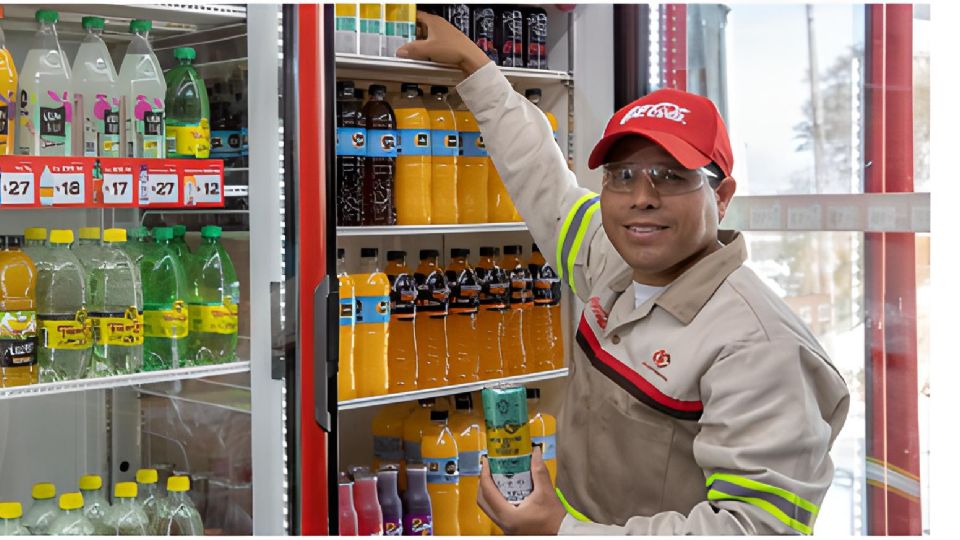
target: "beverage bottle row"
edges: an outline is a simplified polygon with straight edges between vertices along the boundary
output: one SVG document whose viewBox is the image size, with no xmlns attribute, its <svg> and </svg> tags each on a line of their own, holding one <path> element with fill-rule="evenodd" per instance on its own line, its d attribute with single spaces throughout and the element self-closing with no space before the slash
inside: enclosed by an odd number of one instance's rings
<svg viewBox="0 0 960 540">
<path fill-rule="evenodd" d="M 202 243 L 192 254 L 184 239 L 186 228 L 155 227 L 151 234 L 143 227 L 131 230 L 129 243 L 125 229 L 107 229 L 81 228 L 75 244 L 73 230 L 50 230 L 28 227 L 23 237 L 4 236 L 0 264 L 3 282 L 0 294 L 0 334 L 3 338 L 3 355 L 0 359 L 0 387 L 114 375 L 234 361 L 236 352 L 239 285 L 233 265 L 219 240 L 221 228 L 209 225 L 201 230 Z"/>
<path fill-rule="evenodd" d="M 105 20 L 99 17 L 83 17 L 81 24 L 85 34 L 71 67 L 58 39 L 57 24 L 60 19 L 57 11 L 42 8 L 35 15 L 39 28 L 18 74 L 0 29 L 0 121 L 0 154 L 68 156 L 208 158 L 210 149 L 210 110 L 205 86 L 192 64 L 197 54 L 192 48 L 177 48 L 173 54 L 180 64 L 164 74 L 147 38 L 153 22 L 147 20 L 132 20 L 129 27 L 132 36 L 118 74 L 102 36 Z"/>
<path fill-rule="evenodd" d="M 189 496 L 190 480 L 189 476 L 171 476 L 167 479 L 166 494 L 162 493 L 158 484 L 158 475 L 156 469 L 139 469 L 136 474 L 137 482 L 119 482 L 115 484 L 112 504 L 104 492 L 103 481 L 99 475 L 85 475 L 80 478 L 78 491 L 61 494 L 58 500 L 55 484 L 45 482 L 34 484 L 31 495 L 33 502 L 26 514 L 18 501 L 0 502 L 0 535 L 133 536 L 159 535 L 168 536 L 192 536 L 203 535 L 203 526 L 200 514 Z"/>
<path fill-rule="evenodd" d="M 416 36 L 416 4 L 346 3 L 336 3 L 335 8 L 335 49 L 336 53 L 361 54 L 375 56 L 395 57 L 397 49 L 404 44 L 414 40 Z"/>
<path fill-rule="evenodd" d="M 340 478 L 340 534 L 345 535 L 445 535 L 490 536 L 494 531 L 493 524 L 477 504 L 482 456 L 486 455 L 486 423 L 482 413 L 474 407 L 473 394 L 466 393 L 455 395 L 452 411 L 448 400 L 432 398 L 413 403 L 400 403 L 382 407 L 372 424 L 375 475 L 366 467 L 351 467 L 352 477 L 343 473 Z M 540 391 L 536 388 L 527 389 L 530 433 L 534 443 L 543 445 L 543 455 L 551 478 L 555 480 L 556 462 L 556 419 L 539 408 Z"/>
<path fill-rule="evenodd" d="M 337 86 L 337 138 L 338 226 L 457 224 L 522 221 L 486 149 L 476 120 L 458 96 L 449 97 L 448 86 L 431 86 L 428 97 L 416 83 L 403 83 L 399 94 L 387 97 L 386 86 L 374 84 L 369 87 L 369 100 L 363 103 L 352 81 L 338 81 Z M 543 91 L 532 87 L 524 93 L 530 101 L 539 106 Z M 550 112 L 544 112 L 557 139 L 557 120 Z"/>
<path fill-rule="evenodd" d="M 338 249 L 338 268 L 340 297 L 338 399 L 343 400 L 444 386 L 561 368 L 563 364 L 563 337 L 560 308 L 560 282 L 554 270 L 546 263 L 536 246 L 525 266 L 521 261 L 522 246 L 504 246 L 504 256 L 497 261 L 499 248 L 480 247 L 480 257 L 475 267 L 468 262 L 469 249 L 453 248 L 446 268 L 440 267 L 438 250 L 420 250 L 420 265 L 413 271 L 406 265 L 406 251 L 387 251 L 387 266 L 381 271 L 378 249 L 362 248 L 360 272 L 349 274 L 344 267 L 345 250 Z"/>
</svg>

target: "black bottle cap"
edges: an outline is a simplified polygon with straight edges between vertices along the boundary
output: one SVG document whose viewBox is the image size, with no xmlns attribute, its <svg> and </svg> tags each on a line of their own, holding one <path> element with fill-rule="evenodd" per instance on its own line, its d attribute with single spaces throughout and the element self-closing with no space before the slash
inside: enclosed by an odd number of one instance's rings
<svg viewBox="0 0 960 540">
<path fill-rule="evenodd" d="M 526 98 L 529 99 L 532 97 L 536 97 L 538 98 L 542 97 L 542 93 L 541 89 L 537 88 L 531 88 L 526 90 L 525 95 Z"/>
<path fill-rule="evenodd" d="M 503 247 L 503 251 L 504 255 L 518 255 L 522 254 L 522 246 L 518 245 L 507 245 Z"/>
<path fill-rule="evenodd" d="M 361 248 L 361 258 L 373 258 L 378 257 L 379 252 L 377 248 Z"/>
<path fill-rule="evenodd" d="M 449 91 L 448 87 L 444 86 L 432 86 L 431 85 L 430 90 L 431 95 L 444 94 L 442 95 L 448 94 Z"/>
<path fill-rule="evenodd" d="M 533 242 L 531 251 L 535 253 L 540 253 L 540 250 L 537 244 Z"/>
<path fill-rule="evenodd" d="M 378 95 L 382 95 L 386 94 L 386 86 L 378 84 L 374 84 L 369 86 L 369 92 L 371 96 Z"/>
<path fill-rule="evenodd" d="M 432 422 L 436 421 L 440 421 L 447 422 L 449 415 L 448 411 L 444 411 L 431 411 L 430 418 Z"/>
<path fill-rule="evenodd" d="M 420 250 L 419 257 L 420 255 L 420 259 L 431 258 L 439 258 L 439 251 L 434 249 L 427 249 L 425 250 Z"/>
<path fill-rule="evenodd" d="M 337 95 L 343 97 L 353 97 L 355 88 L 353 81 L 338 81 L 336 84 Z"/>
<path fill-rule="evenodd" d="M 455 395 L 455 406 L 456 410 L 470 410 L 473 408 L 472 399 L 472 395 L 468 392 Z"/>
<path fill-rule="evenodd" d="M 337 257 L 338 259 L 346 257 L 345 256 L 345 249 L 343 248 L 338 248 L 337 251 Z"/>
<path fill-rule="evenodd" d="M 436 400 L 435 398 L 426 398 L 422 399 L 418 400 L 419 405 L 423 406 L 427 405 L 431 405 L 435 404 Z"/>
<path fill-rule="evenodd" d="M 451 258 L 469 257 L 471 250 L 462 248 L 451 248 L 450 253 Z"/>
<path fill-rule="evenodd" d="M 23 244 L 23 237 L 18 235 L 8 235 L 4 237 L 3 242 L 4 248 L 9 249 L 17 248 L 21 248 Z"/>
<path fill-rule="evenodd" d="M 539 399 L 540 397 L 540 389 L 538 388 L 527 388 L 526 392 L 527 396 L 527 399 Z"/>
<path fill-rule="evenodd" d="M 419 90 L 419 84 L 415 83 L 406 82 L 401 84 L 401 92 L 406 92 L 412 90 Z"/>
<path fill-rule="evenodd" d="M 489 246 L 479 247 L 479 253 L 481 257 L 490 257 L 494 256 L 495 248 Z"/>
<path fill-rule="evenodd" d="M 400 250 L 393 250 L 387 251 L 386 260 L 389 261 L 395 261 L 399 260 L 401 261 L 405 259 L 407 252 Z"/>
</svg>

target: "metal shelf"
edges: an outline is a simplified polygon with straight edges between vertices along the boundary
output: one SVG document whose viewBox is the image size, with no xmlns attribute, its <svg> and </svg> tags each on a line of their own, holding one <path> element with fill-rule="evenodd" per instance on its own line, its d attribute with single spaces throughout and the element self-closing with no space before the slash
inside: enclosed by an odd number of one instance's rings
<svg viewBox="0 0 960 540">
<path fill-rule="evenodd" d="M 240 361 L 225 364 L 191 367 L 160 371 L 146 372 L 128 375 L 45 383 L 8 388 L 0 388 L 0 400 L 45 395 L 84 391 L 108 389 L 188 379 L 194 379 L 235 373 L 248 372 L 250 368 L 250 361 Z"/>
<path fill-rule="evenodd" d="M 501 383 L 511 383 L 522 384 L 566 377 L 568 373 L 568 368 L 546 371 L 524 375 L 468 383 L 415 391 L 342 401 L 338 403 L 338 411 L 364 408 L 415 400 L 452 395 L 460 393 L 477 391 L 489 386 Z"/>
<path fill-rule="evenodd" d="M 422 83 L 442 83 L 455 84 L 465 78 L 460 69 L 452 66 L 430 62 L 354 54 L 338 53 L 336 57 L 336 65 L 337 77 L 383 81 L 406 82 L 412 80 Z M 572 81 L 573 77 L 569 72 L 521 68 L 501 67 L 500 69 L 508 79 L 543 83 Z"/>
<path fill-rule="evenodd" d="M 337 237 L 388 236 L 436 234 L 496 233 L 501 232 L 512 232 L 527 231 L 527 225 L 523 222 L 467 224 L 461 225 L 424 225 L 390 226 L 337 227 Z"/>
<path fill-rule="evenodd" d="M 70 24 L 79 25 L 81 17 L 85 15 L 101 16 L 108 19 L 107 24 L 123 31 L 132 19 L 149 19 L 155 22 L 153 32 L 164 35 L 174 32 L 193 32 L 213 27 L 246 22 L 246 7 L 242 5 L 212 4 L 197 3 L 188 4 L 57 4 L 56 8 L 60 12 L 65 31 Z M 24 5 L 10 4 L 5 6 L 5 20 L 23 22 L 35 26 L 34 15 L 38 5 Z"/>
</svg>

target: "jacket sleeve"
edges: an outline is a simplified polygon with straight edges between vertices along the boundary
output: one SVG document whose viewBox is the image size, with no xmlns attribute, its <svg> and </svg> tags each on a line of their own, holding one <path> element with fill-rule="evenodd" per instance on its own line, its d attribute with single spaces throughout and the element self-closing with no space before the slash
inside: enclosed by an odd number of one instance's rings
<svg viewBox="0 0 960 540">
<path fill-rule="evenodd" d="M 553 136 L 551 128 L 543 112 L 513 89 L 494 63 L 490 62 L 459 84 L 457 90 L 464 102 L 475 116 L 487 150 L 513 201 L 546 259 L 582 300 L 586 301 L 593 277 L 599 275 L 606 257 L 620 258 L 613 249 L 600 248 L 609 241 L 602 230 L 599 209 L 599 195 L 579 186 Z"/>
<path fill-rule="evenodd" d="M 578 520 L 568 514 L 561 527 L 559 534 L 671 535 L 680 534 L 713 535 L 738 534 L 812 534 L 820 505 L 831 483 L 834 470 L 829 451 L 845 420 L 849 404 L 849 394 L 841 377 L 826 361 L 795 341 L 770 342 L 747 345 L 734 343 L 708 370 L 700 380 L 704 411 L 693 447 L 695 458 L 703 470 L 707 491 L 706 500 L 698 504 L 686 515 L 675 512 L 633 517 L 622 526 L 597 524 Z"/>
</svg>

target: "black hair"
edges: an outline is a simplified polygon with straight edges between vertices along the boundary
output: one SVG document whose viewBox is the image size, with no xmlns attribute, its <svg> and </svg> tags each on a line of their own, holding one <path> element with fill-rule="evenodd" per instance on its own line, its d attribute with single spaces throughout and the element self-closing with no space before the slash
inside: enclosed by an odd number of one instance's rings
<svg viewBox="0 0 960 540">
<path fill-rule="evenodd" d="M 715 175 L 715 177 L 709 177 L 709 183 L 712 189 L 717 189 L 721 183 L 727 176 L 722 170 L 716 163 L 711 161 L 708 165 L 705 166 L 706 169 Z"/>
</svg>

